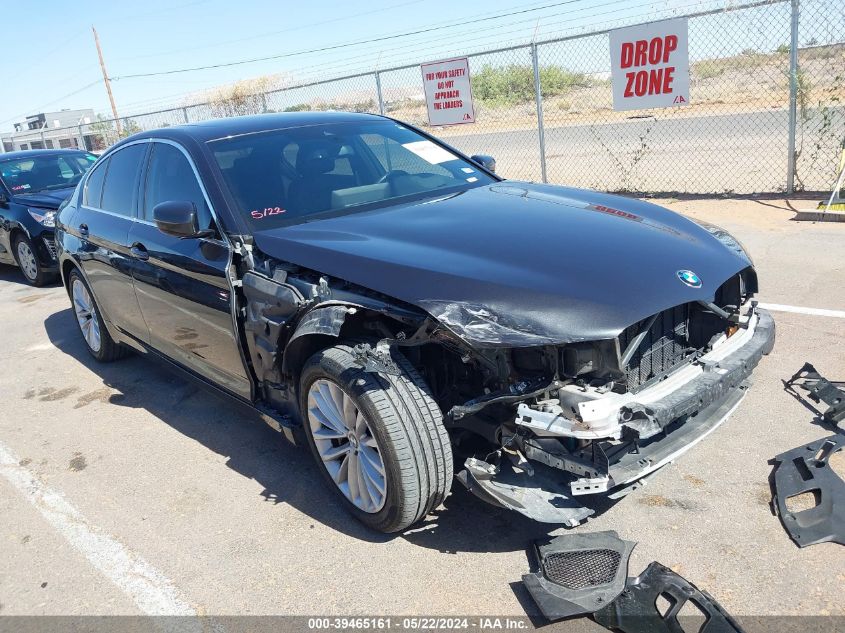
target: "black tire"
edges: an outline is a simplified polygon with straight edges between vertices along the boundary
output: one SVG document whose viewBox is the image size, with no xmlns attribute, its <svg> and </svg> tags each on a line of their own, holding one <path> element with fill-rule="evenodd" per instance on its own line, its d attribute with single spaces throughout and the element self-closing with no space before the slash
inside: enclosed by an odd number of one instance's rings
<svg viewBox="0 0 845 633">
<path fill-rule="evenodd" d="M 329 485 L 348 510 L 359 520 L 372 529 L 388 533 L 402 531 L 424 517 L 443 502 L 450 489 L 453 477 L 453 461 L 449 436 L 443 424 L 442 415 L 423 379 L 406 358 L 397 351 L 391 352 L 394 361 L 401 371 L 401 376 L 366 372 L 354 361 L 352 344 L 341 344 L 317 353 L 304 365 L 300 380 L 300 406 L 306 438 L 320 469 Z M 386 471 L 386 493 L 383 507 L 377 512 L 366 512 L 347 499 L 324 466 L 313 437 L 308 402 L 309 389 L 320 379 L 329 381 L 340 387 L 364 416 L 375 440 Z"/>
<path fill-rule="evenodd" d="M 53 282 L 56 278 L 56 273 L 45 273 L 41 263 L 38 258 L 37 250 L 31 240 L 25 234 L 18 234 L 14 240 L 13 249 L 14 256 L 24 277 L 29 284 L 35 287 L 41 287 Z M 19 253 L 22 246 L 27 249 L 30 256 L 27 259 L 29 263 L 23 261 Z"/>
<path fill-rule="evenodd" d="M 110 335 L 104 322 L 103 317 L 89 286 L 78 270 L 74 269 L 69 273 L 68 284 L 73 313 L 87 350 L 96 361 L 105 363 L 114 361 L 124 357 L 128 354 L 127 348 L 115 342 Z M 74 287 L 77 283 L 82 284 L 90 299 L 90 306 L 98 326 L 99 336 L 99 346 L 95 349 L 86 337 L 77 314 L 74 295 Z"/>
</svg>

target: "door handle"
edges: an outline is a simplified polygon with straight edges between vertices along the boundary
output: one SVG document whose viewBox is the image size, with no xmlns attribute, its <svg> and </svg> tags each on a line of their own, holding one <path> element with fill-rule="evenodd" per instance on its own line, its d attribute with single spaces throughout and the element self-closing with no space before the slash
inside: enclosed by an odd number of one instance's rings
<svg viewBox="0 0 845 633">
<path fill-rule="evenodd" d="M 145 261 L 149 259 L 149 254 L 146 248 L 141 244 L 137 242 L 131 246 L 130 252 L 133 257 L 137 259 Z"/>
<path fill-rule="evenodd" d="M 88 225 L 83 223 L 79 225 L 78 229 L 81 236 L 88 236 L 89 232 Z"/>
</svg>

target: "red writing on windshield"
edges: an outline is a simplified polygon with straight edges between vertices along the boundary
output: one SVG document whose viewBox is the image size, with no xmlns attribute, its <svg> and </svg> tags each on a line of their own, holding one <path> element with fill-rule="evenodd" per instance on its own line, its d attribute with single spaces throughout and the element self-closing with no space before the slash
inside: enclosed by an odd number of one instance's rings
<svg viewBox="0 0 845 633">
<path fill-rule="evenodd" d="M 252 210 L 250 213 L 251 217 L 257 220 L 265 218 L 270 216 L 277 215 L 285 213 L 285 209 L 277 206 L 275 207 L 268 207 L 261 210 Z"/>
</svg>

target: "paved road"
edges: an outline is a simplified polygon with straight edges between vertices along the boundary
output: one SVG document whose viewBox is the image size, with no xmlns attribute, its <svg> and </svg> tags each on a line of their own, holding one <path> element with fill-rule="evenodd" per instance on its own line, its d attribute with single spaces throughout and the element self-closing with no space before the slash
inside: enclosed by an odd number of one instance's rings
<svg viewBox="0 0 845 633">
<path fill-rule="evenodd" d="M 251 416 L 138 356 L 110 365 L 96 365 L 86 354 L 62 288 L 31 289 L 11 267 L 0 269 L 0 364 L 0 614 L 134 614 L 150 612 L 213 614 L 521 614 L 532 607 L 520 583 L 529 540 L 548 534 L 547 528 L 475 500 L 457 486 L 442 508 L 414 531 L 388 538 L 361 528 L 333 503 L 307 453 L 289 445 Z M 780 383 L 807 359 L 832 378 L 845 379 L 844 319 L 778 313 L 778 342 L 773 355 L 763 360 L 753 389 L 732 418 L 676 464 L 666 467 L 642 490 L 617 503 L 578 531 L 616 529 L 623 538 L 638 541 L 630 570 L 638 572 L 654 559 L 669 565 L 716 596 L 732 613 L 742 616 L 827 613 L 844 615 L 845 561 L 841 546 L 824 544 L 798 550 L 769 511 L 768 460 L 776 454 L 829 433 L 813 423 L 807 409 L 783 392 Z M 767 302 L 845 310 L 844 225 L 792 223 L 788 212 L 751 202 L 720 202 L 717 212 L 707 203 L 685 203 L 672 206 L 728 225 L 755 254 Z M 575 630 L 605 630 L 580 622 Z M 771 630 L 770 623 L 749 630 Z"/>
<path fill-rule="evenodd" d="M 788 114 L 785 109 L 715 116 L 668 116 L 660 119 L 633 119 L 607 124 L 560 126 L 564 119 L 545 114 L 548 177 L 550 182 L 608 190 L 669 191 L 720 193 L 727 191 L 742 193 L 782 190 L 786 183 Z M 509 178 L 540 179 L 538 133 L 535 129 L 449 136 L 445 139 L 468 154 L 488 153 L 497 157 L 500 173 Z M 807 190 L 828 190 L 833 186 L 828 172 L 834 168 L 841 138 L 825 138 L 829 161 L 822 160 L 805 181 Z M 798 164 L 799 176 L 809 169 L 809 156 L 815 137 L 808 132 L 805 139 L 806 151 Z M 845 128 L 845 108 L 834 110 L 834 131 Z M 820 115 L 812 109 L 808 130 L 817 125 Z"/>
</svg>

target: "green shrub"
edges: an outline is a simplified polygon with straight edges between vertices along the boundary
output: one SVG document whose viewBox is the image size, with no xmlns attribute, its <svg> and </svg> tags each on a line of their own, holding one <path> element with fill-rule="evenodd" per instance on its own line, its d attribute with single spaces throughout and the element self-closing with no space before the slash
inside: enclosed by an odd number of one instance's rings
<svg viewBox="0 0 845 633">
<path fill-rule="evenodd" d="M 311 111 L 313 108 L 308 104 L 304 103 L 300 103 L 295 105 L 284 108 L 283 112 L 290 112 Z"/>
<path fill-rule="evenodd" d="M 486 66 L 472 76 L 472 85 L 473 97 L 488 105 L 513 105 L 533 101 L 535 96 L 532 67 L 513 64 L 503 67 Z M 541 92 L 544 97 L 556 96 L 567 93 L 573 86 L 583 86 L 588 85 L 587 77 L 581 73 L 574 73 L 556 65 L 540 67 Z"/>
</svg>

